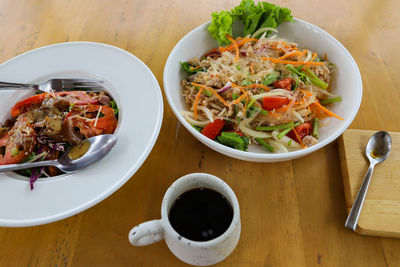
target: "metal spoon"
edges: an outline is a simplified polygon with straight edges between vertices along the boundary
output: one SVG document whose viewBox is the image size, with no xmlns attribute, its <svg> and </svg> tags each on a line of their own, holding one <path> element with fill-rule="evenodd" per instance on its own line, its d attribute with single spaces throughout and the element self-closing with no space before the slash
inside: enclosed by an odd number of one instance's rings
<svg viewBox="0 0 400 267">
<path fill-rule="evenodd" d="M 14 164 L 4 165 L 0 166 L 0 172 L 12 171 L 29 168 L 45 166 L 54 166 L 66 173 L 72 173 L 78 170 L 86 167 L 90 165 L 104 157 L 113 147 L 116 143 L 117 140 L 115 135 L 111 134 L 105 134 L 96 136 L 86 139 L 90 144 L 89 149 L 81 157 L 74 160 L 70 158 L 69 153 L 71 149 L 67 150 L 61 157 L 56 160 L 48 160 L 29 163 Z"/>
<path fill-rule="evenodd" d="M 366 147 L 366 155 L 369 160 L 370 165 L 364 179 L 356 198 L 354 202 L 351 210 L 346 220 L 345 227 L 354 230 L 356 229 L 358 220 L 367 192 L 372 174 L 375 165 L 380 163 L 384 161 L 390 153 L 392 144 L 391 136 L 385 131 L 379 131 L 374 134 L 369 140 Z"/>
</svg>

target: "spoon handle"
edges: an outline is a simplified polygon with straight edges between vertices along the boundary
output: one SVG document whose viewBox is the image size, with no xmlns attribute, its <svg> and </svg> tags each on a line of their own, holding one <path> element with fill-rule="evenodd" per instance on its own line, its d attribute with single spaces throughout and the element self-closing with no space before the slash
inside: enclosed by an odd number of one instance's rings
<svg viewBox="0 0 400 267">
<path fill-rule="evenodd" d="M 370 165 L 364 179 L 359 191 L 348 216 L 345 225 L 345 227 L 350 229 L 355 230 L 357 226 L 357 224 L 361 211 L 367 192 L 371 178 L 373 170 L 374 170 L 374 164 L 370 164 Z"/>
<path fill-rule="evenodd" d="M 12 171 L 30 168 L 36 167 L 47 166 L 58 166 L 58 162 L 55 160 L 44 160 L 46 161 L 42 161 L 27 163 L 15 164 L 1 165 L 0 168 L 0 172 Z"/>
</svg>

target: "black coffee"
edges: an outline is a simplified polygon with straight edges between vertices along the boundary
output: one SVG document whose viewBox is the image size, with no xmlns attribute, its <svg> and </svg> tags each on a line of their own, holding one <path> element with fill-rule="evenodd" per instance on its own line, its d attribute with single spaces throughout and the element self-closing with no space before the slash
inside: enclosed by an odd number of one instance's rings
<svg viewBox="0 0 400 267">
<path fill-rule="evenodd" d="M 169 212 L 169 219 L 171 224 L 175 231 L 185 238 L 195 241 L 207 241 L 216 238 L 225 232 L 230 225 L 233 217 L 233 210 L 228 200 L 221 194 L 213 190 L 205 188 L 197 188 L 184 193 L 177 198 L 173 204 Z"/>
</svg>

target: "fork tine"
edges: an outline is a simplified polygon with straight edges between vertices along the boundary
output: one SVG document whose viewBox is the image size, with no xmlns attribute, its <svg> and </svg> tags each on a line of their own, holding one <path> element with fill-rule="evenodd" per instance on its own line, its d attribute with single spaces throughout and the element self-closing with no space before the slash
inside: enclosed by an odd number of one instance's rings
<svg viewBox="0 0 400 267">
<path fill-rule="evenodd" d="M 76 85 L 72 84 L 70 85 L 64 85 L 63 88 L 95 88 L 93 87 L 100 88 L 104 88 L 103 85 L 99 84 L 90 84 Z"/>
<path fill-rule="evenodd" d="M 73 91 L 77 89 L 84 89 L 81 91 L 99 91 L 104 90 L 104 87 L 82 87 L 76 86 L 78 87 L 67 87 L 63 88 L 63 90 L 68 91 Z"/>
<path fill-rule="evenodd" d="M 103 83 L 103 81 L 102 80 L 94 79 L 62 79 L 60 80 L 64 83 Z"/>
</svg>

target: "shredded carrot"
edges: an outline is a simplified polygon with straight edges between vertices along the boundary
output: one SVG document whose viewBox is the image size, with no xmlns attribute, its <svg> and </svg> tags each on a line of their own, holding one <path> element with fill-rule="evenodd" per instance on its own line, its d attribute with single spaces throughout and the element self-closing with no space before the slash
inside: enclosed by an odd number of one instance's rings
<svg viewBox="0 0 400 267">
<path fill-rule="evenodd" d="M 334 117 L 341 120 L 345 120 L 331 111 L 322 106 L 319 102 L 315 102 L 314 104 L 320 109 L 330 116 Z"/>
<path fill-rule="evenodd" d="M 312 96 L 312 93 L 309 92 L 301 89 L 299 90 L 304 93 L 308 96 Z"/>
<path fill-rule="evenodd" d="M 240 102 L 241 100 L 247 96 L 247 92 L 246 92 L 243 94 L 238 98 L 234 101 L 233 100 L 232 104 L 236 104 Z"/>
<path fill-rule="evenodd" d="M 235 61 L 239 60 L 239 47 L 235 40 L 230 35 L 226 34 L 226 36 L 232 43 L 235 47 L 236 53 Z"/>
<path fill-rule="evenodd" d="M 306 148 L 308 147 L 304 145 L 300 137 L 294 127 L 290 128 L 292 129 L 296 136 L 299 141 L 299 142 L 302 147 L 302 148 Z"/>
<path fill-rule="evenodd" d="M 313 62 L 315 59 L 317 55 L 315 52 L 313 54 L 312 52 L 312 57 L 310 61 L 311 62 Z"/>
<path fill-rule="evenodd" d="M 239 47 L 243 45 L 248 42 L 253 41 L 258 41 L 258 39 L 252 38 L 245 38 L 238 41 L 238 40 L 236 41 L 238 46 Z M 225 47 L 220 47 L 218 48 L 220 52 L 230 51 L 231 50 L 235 48 L 236 47 L 232 44 L 230 45 L 229 45 Z"/>
<path fill-rule="evenodd" d="M 254 75 L 254 70 L 252 62 L 250 64 L 250 70 L 252 75 Z"/>
<path fill-rule="evenodd" d="M 282 56 L 277 59 L 281 60 L 295 55 L 299 55 L 304 53 L 300 51 L 293 51 L 295 52 L 291 52 Z"/>
<path fill-rule="evenodd" d="M 224 100 L 212 87 L 209 87 L 201 84 L 195 83 L 192 82 L 191 85 L 200 87 L 201 88 L 205 89 L 213 93 L 225 106 L 229 106 L 229 103 Z"/>
<path fill-rule="evenodd" d="M 193 107 L 194 111 L 194 117 L 197 121 L 197 108 L 199 99 L 201 94 L 203 90 L 204 89 L 200 87 L 200 89 L 197 94 L 195 99 Z"/>
<path fill-rule="evenodd" d="M 276 63 L 288 64 L 297 65 L 322 65 L 325 63 L 321 62 L 313 62 L 295 61 L 281 60 L 279 59 L 266 57 L 262 57 L 261 59 L 270 61 Z"/>
<path fill-rule="evenodd" d="M 242 88 L 258 88 L 256 87 L 262 88 L 268 91 L 270 91 L 270 88 L 267 86 L 260 84 L 250 84 L 252 85 L 242 86 Z"/>
</svg>

